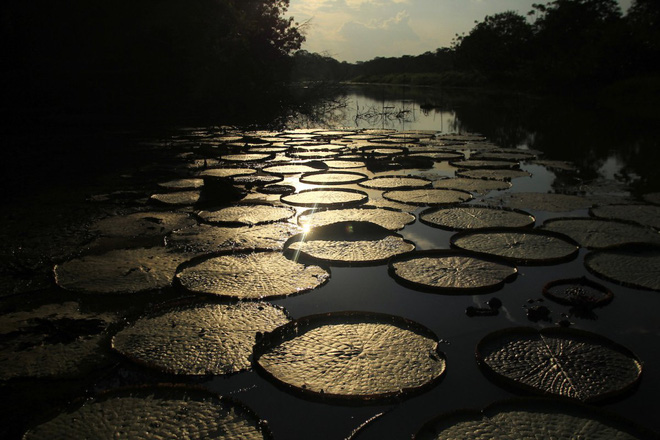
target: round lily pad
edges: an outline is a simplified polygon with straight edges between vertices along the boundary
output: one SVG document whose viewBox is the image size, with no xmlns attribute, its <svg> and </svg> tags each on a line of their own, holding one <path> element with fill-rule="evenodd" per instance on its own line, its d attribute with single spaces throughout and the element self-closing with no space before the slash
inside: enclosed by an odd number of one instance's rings
<svg viewBox="0 0 660 440">
<path fill-rule="evenodd" d="M 262 225 L 235 227 L 223 227 L 208 225 L 202 225 L 195 227 L 176 231 L 166 238 L 167 245 L 174 248 L 197 253 L 204 253 L 235 250 L 262 249 L 281 250 L 286 240 L 301 231 L 301 227 L 285 222 L 277 222 Z"/>
<path fill-rule="evenodd" d="M 484 372 L 509 385 L 538 393 L 555 395 L 588 402 L 602 400 L 630 389 L 639 379 L 642 372 L 642 363 L 632 352 L 608 339 L 597 334 L 565 328 L 547 328 L 540 330 L 529 328 L 512 328 L 493 332 L 480 341 L 476 350 L 477 361 Z"/>
<path fill-rule="evenodd" d="M 515 169 L 469 169 L 467 170 L 460 170 L 456 171 L 456 176 L 460 177 L 478 179 L 509 181 L 515 178 L 526 177 L 531 177 L 530 173 L 526 171 Z"/>
<path fill-rule="evenodd" d="M 428 329 L 416 323 L 395 316 L 369 313 L 351 312 L 309 316 L 292 322 L 264 335 L 254 347 L 254 363 L 262 374 L 291 390 L 326 398 L 375 400 L 386 399 L 425 389 L 435 384 L 443 376 L 446 366 L 445 355 L 439 351 L 437 337 Z"/>
<path fill-rule="evenodd" d="M 359 185 L 366 188 L 387 190 L 409 188 L 423 188 L 432 186 L 432 181 L 421 177 L 409 176 L 401 176 L 397 175 L 395 176 L 379 176 L 360 183 Z"/>
<path fill-rule="evenodd" d="M 370 222 L 378 225 L 384 228 L 394 231 L 403 229 L 406 225 L 415 222 L 415 216 L 409 213 L 387 208 L 378 208 L 363 206 L 357 208 L 335 209 L 313 210 L 305 211 L 298 216 L 298 222 L 302 227 L 309 228 L 314 228 L 344 221 L 349 221 Z"/>
<path fill-rule="evenodd" d="M 609 289 L 602 285 L 583 277 L 581 278 L 565 279 L 557 280 L 547 283 L 543 288 L 543 295 L 558 303 L 571 306 L 591 308 L 598 307 L 608 304 L 613 298 L 613 294 Z"/>
<path fill-rule="evenodd" d="M 514 151 L 481 151 L 471 155 L 471 159 L 491 161 L 513 161 L 530 160 L 536 158 L 536 155 L 532 153 L 519 150 Z"/>
<path fill-rule="evenodd" d="M 199 201 L 200 197 L 200 191 L 176 191 L 176 192 L 156 194 L 151 195 L 149 199 L 152 202 L 163 205 L 193 205 Z"/>
<path fill-rule="evenodd" d="M 240 224 L 249 226 L 269 223 L 286 220 L 293 217 L 296 213 L 294 209 L 282 206 L 277 206 L 261 204 L 254 204 L 250 205 L 241 205 L 231 206 L 212 211 L 202 211 L 197 214 L 203 221 L 215 224 Z"/>
<path fill-rule="evenodd" d="M 234 304 L 221 304 L 194 302 L 189 304 L 171 307 L 141 318 L 119 331 L 112 339 L 112 348 L 135 362 L 170 374 L 203 376 L 228 374 L 250 369 L 251 365 L 250 357 L 257 332 L 270 331 L 290 321 L 283 309 L 267 303 L 257 302 L 241 302 Z"/>
<path fill-rule="evenodd" d="M 291 255 L 296 260 L 301 256 L 326 262 L 330 264 L 347 265 L 374 264 L 381 264 L 393 256 L 415 250 L 415 245 L 390 231 L 375 224 L 366 222 L 339 222 L 313 229 L 311 232 L 292 237 L 286 245 L 287 254 Z"/>
<path fill-rule="evenodd" d="M 323 171 L 325 172 L 320 172 L 304 174 L 300 178 L 300 183 L 319 185 L 337 185 L 357 183 L 365 180 L 368 178 L 365 174 L 343 171 Z"/>
<path fill-rule="evenodd" d="M 401 283 L 417 290 L 452 293 L 472 293 L 479 290 L 490 291 L 500 288 L 505 282 L 514 278 L 517 274 L 517 268 L 506 261 L 490 257 L 479 256 L 456 250 L 431 250 L 415 252 L 392 258 L 389 263 L 389 272 L 394 279 Z"/>
<path fill-rule="evenodd" d="M 199 177 L 221 179 L 254 174 L 257 172 L 255 169 L 249 168 L 214 168 L 205 170 L 199 173 Z"/>
<path fill-rule="evenodd" d="M 15 311 L 3 314 L 0 323 L 0 381 L 21 378 L 71 378 L 87 373 L 109 361 L 108 357 L 102 347 L 107 341 L 106 331 L 110 325 L 117 321 L 117 316 L 110 313 L 83 312 L 77 302 L 70 301 L 59 304 L 46 304 L 27 310 Z"/>
<path fill-rule="evenodd" d="M 238 185 L 253 186 L 261 186 L 281 182 L 284 178 L 280 176 L 257 174 L 252 174 L 254 175 L 232 177 L 231 179 L 233 183 Z"/>
<path fill-rule="evenodd" d="M 371 157 L 388 157 L 407 153 L 407 148 L 403 147 L 394 147 L 386 145 L 375 145 L 371 146 L 366 146 L 360 147 L 360 151 L 364 156 Z"/>
<path fill-rule="evenodd" d="M 577 257 L 579 245 L 567 236 L 549 231 L 533 230 L 525 231 L 515 228 L 486 228 L 472 231 L 467 230 L 451 236 L 451 244 L 460 249 L 502 257 L 517 264 L 554 264 L 567 261 Z"/>
<path fill-rule="evenodd" d="M 605 218 L 617 219 L 630 221 L 660 229 L 660 206 L 644 204 L 624 204 L 622 205 L 604 205 L 591 208 L 590 213 L 595 216 Z"/>
<path fill-rule="evenodd" d="M 581 246 L 593 249 L 603 248 L 622 244 L 635 242 L 660 244 L 660 233 L 656 230 L 633 223 L 605 219 L 593 218 L 554 218 L 546 221 L 541 228 L 567 235 L 579 243 Z"/>
<path fill-rule="evenodd" d="M 501 227 L 521 228 L 533 226 L 535 222 L 535 218 L 530 214 L 519 210 L 506 209 L 475 205 L 467 205 L 465 206 L 430 208 L 424 211 L 420 215 L 420 221 L 430 226 L 451 230 L 458 230 Z"/>
<path fill-rule="evenodd" d="M 157 184 L 162 187 L 173 190 L 190 190 L 200 188 L 203 186 L 203 179 L 193 178 L 189 178 L 187 179 L 178 179 L 164 182 Z"/>
<path fill-rule="evenodd" d="M 512 185 L 510 182 L 494 180 L 461 178 L 450 178 L 446 179 L 441 179 L 433 182 L 433 188 L 441 188 L 454 189 L 478 193 L 484 195 L 492 191 L 509 189 Z"/>
<path fill-rule="evenodd" d="M 449 189 L 442 189 L 428 188 L 426 189 L 400 190 L 387 191 L 383 194 L 383 198 L 391 201 L 418 206 L 423 206 L 444 205 L 461 203 L 471 200 L 472 196 L 469 192 Z"/>
<path fill-rule="evenodd" d="M 512 208 L 554 212 L 565 212 L 588 208 L 593 205 L 593 202 L 586 198 L 580 196 L 552 193 L 511 193 L 501 199 L 505 205 Z"/>
<path fill-rule="evenodd" d="M 244 153 L 240 154 L 222 155 L 220 159 L 231 162 L 256 162 L 265 161 L 274 158 L 274 155 L 263 153 Z"/>
<path fill-rule="evenodd" d="M 202 390 L 171 386 L 160 386 L 117 391 L 104 394 L 62 412 L 50 420 L 30 429 L 24 436 L 23 440 L 35 440 L 59 438 L 74 439 L 159 438 L 212 439 L 228 439 L 263 440 L 273 438 L 268 428 L 251 410 L 236 402 L 217 396 Z"/>
<path fill-rule="evenodd" d="M 336 159 L 331 160 L 325 160 L 324 162 L 329 168 L 334 169 L 343 169 L 360 168 L 365 166 L 365 163 L 361 161 Z"/>
<path fill-rule="evenodd" d="M 294 206 L 309 207 L 338 207 L 359 205 L 365 203 L 368 199 L 368 195 L 361 191 L 349 189 L 313 189 L 309 190 L 304 190 L 293 194 L 281 196 L 281 201 Z"/>
<path fill-rule="evenodd" d="M 426 423 L 414 436 L 415 440 L 461 439 L 466 440 L 499 439 L 534 440 L 543 439 L 571 439 L 575 438 L 594 439 L 649 440 L 657 437 L 627 420 L 595 407 L 558 399 L 538 398 L 527 398 L 498 402 L 487 407 L 481 411 L 471 410 L 461 410 L 441 415 Z"/>
<path fill-rule="evenodd" d="M 460 133 L 453 133 L 451 134 L 446 134 L 438 136 L 438 139 L 443 141 L 462 142 L 476 142 L 485 141 L 487 138 L 480 134 L 468 133 L 458 134 Z"/>
<path fill-rule="evenodd" d="M 434 150 L 418 151 L 412 152 L 412 149 L 411 152 L 408 156 L 411 157 L 421 157 L 431 159 L 436 162 L 457 160 L 461 160 L 465 157 L 462 153 L 458 152 L 441 150 Z"/>
<path fill-rule="evenodd" d="M 309 266 L 288 259 L 280 252 L 247 252 L 207 257 L 190 262 L 175 277 L 183 288 L 189 291 L 239 299 L 267 299 L 301 293 L 317 288 L 329 280 L 330 275 L 328 271 L 317 266 Z"/>
<path fill-rule="evenodd" d="M 134 293 L 165 288 L 171 286 L 176 269 L 180 264 L 189 259 L 190 255 L 172 252 L 162 247 L 152 248 L 114 250 L 104 254 L 84 256 L 56 265 L 54 269 L 55 281 L 61 287 L 67 290 L 84 293 L 121 294 Z"/>
<path fill-rule="evenodd" d="M 190 216 L 184 213 L 166 212 L 140 212 L 122 216 L 114 216 L 103 219 L 95 223 L 90 229 L 104 236 L 119 237 L 158 236 L 165 235 L 174 230 L 192 226 L 196 223 Z"/>
<path fill-rule="evenodd" d="M 639 288 L 660 291 L 660 246 L 625 245 L 616 248 L 592 252 L 586 255 L 584 262 L 586 268 L 600 277 L 624 285 Z"/>
<path fill-rule="evenodd" d="M 452 166 L 463 169 L 513 169 L 519 167 L 519 163 L 510 161 L 502 160 L 482 160 L 468 159 L 470 160 L 451 161 L 449 162 Z"/>
<path fill-rule="evenodd" d="M 311 173 L 321 171 L 318 167 L 313 167 L 309 165 L 303 164 L 282 164 L 280 165 L 274 165 L 268 166 L 263 168 L 263 171 L 269 173 L 277 175 L 290 175 L 307 173 Z"/>
</svg>

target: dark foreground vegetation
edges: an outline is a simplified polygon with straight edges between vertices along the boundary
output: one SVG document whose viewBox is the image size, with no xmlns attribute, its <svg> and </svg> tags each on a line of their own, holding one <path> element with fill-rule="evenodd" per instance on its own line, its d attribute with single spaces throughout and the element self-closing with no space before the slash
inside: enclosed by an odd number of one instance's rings
<svg viewBox="0 0 660 440">
<path fill-rule="evenodd" d="M 452 45 L 419 55 L 394 58 L 378 58 L 354 64 L 341 63 L 327 56 L 298 52 L 295 57 L 300 68 L 296 71 L 301 79 L 335 79 L 356 81 L 421 85 L 464 86 L 514 86 L 519 88 L 560 90 L 572 93 L 576 90 L 595 90 L 618 82 L 615 92 L 622 96 L 631 91 L 657 89 L 660 64 L 660 2 L 652 0 L 635 0 L 625 16 L 615 0 L 556 0 L 543 4 L 536 4 L 526 17 L 516 12 L 508 11 L 485 17 L 466 34 L 458 35 Z"/>
</svg>

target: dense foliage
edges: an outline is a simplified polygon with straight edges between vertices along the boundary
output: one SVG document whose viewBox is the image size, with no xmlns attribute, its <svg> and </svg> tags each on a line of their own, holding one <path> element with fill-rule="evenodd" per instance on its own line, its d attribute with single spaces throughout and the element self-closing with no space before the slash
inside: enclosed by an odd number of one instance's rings
<svg viewBox="0 0 660 440">
<path fill-rule="evenodd" d="M 4 100 L 20 107 L 50 107 L 67 111 L 98 111 L 118 113 L 162 112 L 214 112 L 241 111 L 259 96 L 260 100 L 280 82 L 288 77 L 289 54 L 300 47 L 303 37 L 296 24 L 284 17 L 289 0 L 119 0 L 111 1 L 89 0 L 7 0 L 0 7 L 3 19 L 0 25 L 2 80 L 6 86 Z"/>
</svg>

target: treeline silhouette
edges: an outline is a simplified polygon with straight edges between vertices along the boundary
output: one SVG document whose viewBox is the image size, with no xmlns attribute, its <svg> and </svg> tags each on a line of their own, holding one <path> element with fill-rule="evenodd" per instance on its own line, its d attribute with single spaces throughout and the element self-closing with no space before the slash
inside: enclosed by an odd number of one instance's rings
<svg viewBox="0 0 660 440">
<path fill-rule="evenodd" d="M 488 16 L 474 26 L 467 34 L 457 35 L 450 47 L 419 55 L 390 58 L 376 58 L 365 62 L 341 63 L 329 57 L 300 51 L 295 55 L 296 65 L 294 72 L 298 80 L 329 79 L 375 82 L 438 85 L 509 85 L 567 90 L 582 89 L 595 89 L 607 84 L 627 79 L 654 76 L 660 72 L 660 0 L 635 0 L 625 15 L 615 0 L 555 0 L 545 4 L 534 4 L 527 17 L 516 12 L 508 11 Z"/>
<path fill-rule="evenodd" d="M 243 112 L 256 112 L 281 99 L 278 93 L 282 82 L 288 81 L 291 62 L 290 53 L 298 49 L 304 39 L 296 23 L 284 17 L 289 0 L 5 0 L 0 4 L 0 55 L 1 59 L 0 78 L 4 114 L 65 114 L 115 116 L 119 118 L 154 119 L 185 115 L 239 115 Z"/>
</svg>

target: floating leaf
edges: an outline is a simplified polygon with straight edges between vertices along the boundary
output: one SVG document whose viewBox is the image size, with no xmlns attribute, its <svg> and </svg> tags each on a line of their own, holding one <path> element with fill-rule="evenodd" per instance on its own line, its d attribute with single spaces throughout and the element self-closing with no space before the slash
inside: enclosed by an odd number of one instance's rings
<svg viewBox="0 0 660 440">
<path fill-rule="evenodd" d="M 233 250 L 265 249 L 278 250 L 282 249 L 285 241 L 302 230 L 299 227 L 290 223 L 279 222 L 248 227 L 221 227 L 206 225 L 176 231 L 166 239 L 168 246 L 193 252 L 204 253 Z"/>
<path fill-rule="evenodd" d="M 336 189 L 332 190 L 320 189 L 312 189 L 310 190 L 305 190 L 289 195 L 283 195 L 280 201 L 294 206 L 311 207 L 336 207 L 358 205 L 365 203 L 368 199 L 368 195 L 361 191 L 346 189 Z"/>
<path fill-rule="evenodd" d="M 533 440 L 546 439 L 591 439 L 648 440 L 656 437 L 634 426 L 631 422 L 597 408 L 564 400 L 539 398 L 528 398 L 495 403 L 481 411 L 469 410 L 461 410 L 439 416 L 425 424 L 414 436 L 414 440 L 431 440 L 454 439 L 468 440 L 499 439 Z"/>
<path fill-rule="evenodd" d="M 455 250 L 432 250 L 416 252 L 403 256 L 392 258 L 389 263 L 389 272 L 396 280 L 419 290 L 460 293 L 471 293 L 476 290 L 495 290 L 517 275 L 517 268 L 506 261 L 478 256 Z"/>
<path fill-rule="evenodd" d="M 500 199 L 502 203 L 511 208 L 524 209 L 553 212 L 566 212 L 588 208 L 593 205 L 593 202 L 587 198 L 571 195 L 552 193 L 511 193 Z"/>
<path fill-rule="evenodd" d="M 178 282 L 188 291 L 241 299 L 266 299 L 276 297 L 281 297 L 308 291 L 318 287 L 328 281 L 330 274 L 325 270 L 317 266 L 309 266 L 295 262 L 286 258 L 279 252 L 255 252 L 251 253 L 236 253 L 211 257 L 189 263 L 186 268 L 176 275 Z"/>
<path fill-rule="evenodd" d="M 245 153 L 241 154 L 222 155 L 220 159 L 231 162 L 254 162 L 265 161 L 274 158 L 274 156 L 270 154 L 260 153 Z"/>
<path fill-rule="evenodd" d="M 452 134 L 447 134 L 438 136 L 437 139 L 442 141 L 463 142 L 474 142 L 485 141 L 487 138 L 480 134 L 463 133 L 463 134 L 454 133 Z"/>
<path fill-rule="evenodd" d="M 429 188 L 427 189 L 401 190 L 388 191 L 383 194 L 384 198 L 391 201 L 418 206 L 425 206 L 455 204 L 465 202 L 471 200 L 472 196 L 469 192 L 447 189 L 439 189 Z"/>
<path fill-rule="evenodd" d="M 275 183 L 281 182 L 284 178 L 280 176 L 269 175 L 255 174 L 254 175 L 244 176 L 239 176 L 231 178 L 232 182 L 237 185 L 256 186 L 260 186 Z"/>
<path fill-rule="evenodd" d="M 421 177 L 409 176 L 379 176 L 360 183 L 359 185 L 366 188 L 387 190 L 391 189 L 414 188 L 423 188 L 432 186 L 432 181 Z"/>
<path fill-rule="evenodd" d="M 529 160 L 533 159 L 537 156 L 532 153 L 521 150 L 516 150 L 514 151 L 481 151 L 471 155 L 470 159 L 490 161 L 514 161 Z"/>
<path fill-rule="evenodd" d="M 200 197 L 200 191 L 177 191 L 177 192 L 158 194 L 154 194 L 150 196 L 149 201 L 157 203 L 164 205 L 193 205 L 199 201 Z"/>
<path fill-rule="evenodd" d="M 554 218 L 546 221 L 541 228 L 567 235 L 584 247 L 595 249 L 608 247 L 621 244 L 635 242 L 660 244 L 660 232 L 653 229 L 641 226 L 637 224 L 605 219 L 589 218 Z"/>
<path fill-rule="evenodd" d="M 600 277 L 621 284 L 633 287 L 660 291 L 660 247 L 653 246 L 626 245 L 613 249 L 592 252 L 586 255 L 584 261 L 586 268 Z"/>
<path fill-rule="evenodd" d="M 556 280 L 548 283 L 543 287 L 543 294 L 557 303 L 579 307 L 592 308 L 602 306 L 610 302 L 613 298 L 613 293 L 605 287 L 584 277 L 580 278 Z"/>
<path fill-rule="evenodd" d="M 334 169 L 343 169 L 360 168 L 365 166 L 365 163 L 361 161 L 343 160 L 337 159 L 332 160 L 325 160 L 324 162 L 329 168 Z"/>
<path fill-rule="evenodd" d="M 523 231 L 513 228 L 487 228 L 471 231 L 463 231 L 451 237 L 451 245 L 465 250 L 499 256 L 519 264 L 553 264 L 563 262 L 574 258 L 578 252 L 578 245 L 569 238 L 563 235 L 549 231 L 532 230 L 528 231 Z"/>
<path fill-rule="evenodd" d="M 381 264 L 392 256 L 415 250 L 414 244 L 373 223 L 363 222 L 340 222 L 316 228 L 308 233 L 293 237 L 286 245 L 287 252 L 293 255 L 295 260 L 301 254 L 309 258 L 335 264 Z"/>
<path fill-rule="evenodd" d="M 112 339 L 112 348 L 133 361 L 171 374 L 184 375 L 217 375 L 228 374 L 250 369 L 251 365 L 250 357 L 257 333 L 270 331 L 290 321 L 283 309 L 267 303 L 255 302 L 241 302 L 233 304 L 195 303 L 169 308 L 152 315 L 143 317 L 118 332 Z"/>
<path fill-rule="evenodd" d="M 326 171 L 328 172 L 320 172 L 304 174 L 300 178 L 300 183 L 319 185 L 334 185 L 349 184 L 361 182 L 369 178 L 365 175 L 360 173 L 348 172 Z"/>
<path fill-rule="evenodd" d="M 434 150 L 419 151 L 413 152 L 411 148 L 411 153 L 407 156 L 412 157 L 418 157 L 431 159 L 436 162 L 462 160 L 465 156 L 461 153 L 452 151 L 448 151 L 440 150 L 442 151 Z"/>
<path fill-rule="evenodd" d="M 599 206 L 591 208 L 590 213 L 595 216 L 600 217 L 617 219 L 630 221 L 660 229 L 660 206 L 640 204 L 625 204 L 621 205 L 609 205 Z"/>
<path fill-rule="evenodd" d="M 454 230 L 474 229 L 494 227 L 526 227 L 533 226 L 535 222 L 535 218 L 530 214 L 523 211 L 497 208 L 475 205 L 468 205 L 445 208 L 430 208 L 424 211 L 420 215 L 420 221 L 431 226 L 445 229 Z"/>
<path fill-rule="evenodd" d="M 548 328 L 538 331 L 531 328 L 512 328 L 494 332 L 482 339 L 477 346 L 477 359 L 481 367 L 488 373 L 510 385 L 539 393 L 556 395 L 589 402 L 601 400 L 629 389 L 639 380 L 642 370 L 641 361 L 630 351 L 606 338 L 593 333 L 562 328 Z"/>
<path fill-rule="evenodd" d="M 214 168 L 205 170 L 199 173 L 199 177 L 213 178 L 217 178 L 221 179 L 240 176 L 244 176 L 254 174 L 257 172 L 255 169 L 249 168 Z"/>
<path fill-rule="evenodd" d="M 183 213 L 167 212 L 140 212 L 122 216 L 114 216 L 103 219 L 95 223 L 91 228 L 91 230 L 105 236 L 119 237 L 158 236 L 167 234 L 174 230 L 192 226 L 196 223 L 189 215 Z"/>
<path fill-rule="evenodd" d="M 117 316 L 110 313 L 81 312 L 78 302 L 65 302 L 61 304 L 48 304 L 28 310 L 16 311 L 3 314 L 0 323 L 0 381 L 19 378 L 64 378 L 77 377 L 99 367 L 109 360 L 107 356 L 101 348 L 107 337 L 105 333 L 108 327 L 117 320 Z"/>
<path fill-rule="evenodd" d="M 160 183 L 158 185 L 164 188 L 175 190 L 190 189 L 195 189 L 203 187 L 203 179 L 193 178 L 187 179 L 178 179 Z"/>
<path fill-rule="evenodd" d="M 435 188 L 441 188 L 454 189 L 478 193 L 484 195 L 495 190 L 504 190 L 509 189 L 512 185 L 510 182 L 494 180 L 461 178 L 450 178 L 446 179 L 442 179 L 434 181 L 433 186 Z"/>
<path fill-rule="evenodd" d="M 157 248 L 115 250 L 99 255 L 89 255 L 74 259 L 55 266 L 54 271 L 56 283 L 61 287 L 68 290 L 85 293 L 122 294 L 134 293 L 165 288 L 171 286 L 177 266 L 190 258 L 190 255 L 170 252 L 166 248 L 156 247 Z"/>
<path fill-rule="evenodd" d="M 241 205 L 231 206 L 212 211 L 202 211 L 197 214 L 203 221 L 216 224 L 229 223 L 236 223 L 250 226 L 286 220 L 293 217 L 296 213 L 294 209 L 282 206 L 276 206 L 261 204 L 254 204 L 250 205 Z"/>
<path fill-rule="evenodd" d="M 477 160 L 471 159 L 469 160 L 451 161 L 449 162 L 452 166 L 463 169 L 509 169 L 518 168 L 520 163 L 502 160 Z"/>
<path fill-rule="evenodd" d="M 284 164 L 282 165 L 275 165 L 264 167 L 263 170 L 265 172 L 274 174 L 279 175 L 290 175 L 308 173 L 316 172 L 321 171 L 318 167 L 313 167 L 309 165 L 301 164 Z"/>
<path fill-rule="evenodd" d="M 543 166 L 549 169 L 557 171 L 567 171 L 569 172 L 578 170 L 575 164 L 570 162 L 565 161 L 553 160 L 534 160 L 533 163 L 539 165 Z"/>
<path fill-rule="evenodd" d="M 267 185 L 262 187 L 256 188 L 258 193 L 266 194 L 270 195 L 271 194 L 286 195 L 295 193 L 296 189 L 293 185 L 276 184 Z"/>
<path fill-rule="evenodd" d="M 355 208 L 318 210 L 311 210 L 301 213 L 298 218 L 298 222 L 301 226 L 309 228 L 314 228 L 344 221 L 363 222 L 370 222 L 378 225 L 384 228 L 394 231 L 403 229 L 406 225 L 415 222 L 415 216 L 409 213 L 387 208 L 362 207 Z"/>
<path fill-rule="evenodd" d="M 530 172 L 514 169 L 470 169 L 468 170 L 460 170 L 456 171 L 456 176 L 460 177 L 476 179 L 510 181 L 511 179 L 531 176 Z"/>
<path fill-rule="evenodd" d="M 214 439 L 227 439 L 262 440 L 272 438 L 267 426 L 249 409 L 240 404 L 197 389 L 161 386 L 119 391 L 103 395 L 61 413 L 52 419 L 29 430 L 24 436 L 23 440 L 35 440 L 59 438 L 74 439 L 157 438 Z"/>
<path fill-rule="evenodd" d="M 445 355 L 438 350 L 438 339 L 431 331 L 416 323 L 394 316 L 369 313 L 332 313 L 301 318 L 266 334 L 256 345 L 254 351 L 254 362 L 267 377 L 296 391 L 323 397 L 345 399 L 384 399 L 424 389 L 436 383 L 444 373 L 446 368 Z"/>
</svg>

